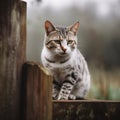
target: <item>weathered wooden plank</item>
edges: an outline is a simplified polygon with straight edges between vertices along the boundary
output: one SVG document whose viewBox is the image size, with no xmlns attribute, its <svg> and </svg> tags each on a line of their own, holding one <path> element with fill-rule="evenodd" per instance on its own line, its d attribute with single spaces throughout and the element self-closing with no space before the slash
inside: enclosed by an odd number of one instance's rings
<svg viewBox="0 0 120 120">
<path fill-rule="evenodd" d="M 78 100 L 76 101 L 53 101 L 53 120 L 119 120 L 120 118 L 120 103 L 119 101 L 115 101 L 93 100 L 92 101 L 88 100 Z"/>
<path fill-rule="evenodd" d="M 19 2 L 19 0 L 2 0 L 0 3 L 0 120 L 19 120 L 20 118 L 20 92 L 21 80 L 20 75 L 21 77 L 21 72 L 22 64 L 24 63 L 25 59 L 25 49 L 26 37 L 25 35 L 23 39 L 21 34 L 23 29 L 23 32 L 25 28 L 22 24 L 26 25 L 25 13 L 26 15 L 25 7 L 26 9 L 26 3 L 24 2 Z M 24 8 L 23 12 L 21 12 L 21 7 L 22 9 Z M 23 13 L 24 11 L 24 15 L 23 17 Z"/>
<path fill-rule="evenodd" d="M 38 64 L 33 62 L 28 62 L 24 64 L 23 70 L 23 74 L 24 88 L 25 86 L 24 91 L 25 92 L 24 97 L 25 99 L 23 101 L 23 110 L 25 110 L 23 114 L 24 118 L 24 120 L 52 120 L 52 96 L 51 92 L 52 88 L 51 89 L 52 83 L 52 78 L 48 72 L 42 67 Z"/>
</svg>

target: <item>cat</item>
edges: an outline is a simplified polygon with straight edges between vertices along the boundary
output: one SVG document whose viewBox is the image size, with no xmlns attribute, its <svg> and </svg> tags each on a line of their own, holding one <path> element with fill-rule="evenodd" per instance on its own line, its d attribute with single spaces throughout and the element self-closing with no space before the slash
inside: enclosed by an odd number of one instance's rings
<svg viewBox="0 0 120 120">
<path fill-rule="evenodd" d="M 44 43 L 41 55 L 41 60 L 44 67 L 48 69 L 48 71 L 52 74 L 54 79 L 53 81 L 52 96 L 54 100 L 66 100 L 71 99 L 69 100 L 74 100 L 78 98 L 82 98 L 84 99 L 86 95 L 89 90 L 90 86 L 90 75 L 87 64 L 83 56 L 80 52 L 77 47 L 77 35 L 80 23 L 78 22 L 70 26 L 66 27 L 57 27 L 53 25 L 50 21 L 46 20 L 45 23 L 45 34 Z"/>
</svg>

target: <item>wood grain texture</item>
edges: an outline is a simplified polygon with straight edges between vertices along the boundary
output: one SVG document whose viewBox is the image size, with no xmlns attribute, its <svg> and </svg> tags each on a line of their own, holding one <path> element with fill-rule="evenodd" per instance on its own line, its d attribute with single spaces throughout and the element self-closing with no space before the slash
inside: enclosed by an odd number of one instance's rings
<svg viewBox="0 0 120 120">
<path fill-rule="evenodd" d="M 118 101 L 113 101 L 97 100 L 78 100 L 76 101 L 53 101 L 53 120 L 116 120 L 120 119 L 120 102 Z"/>
<path fill-rule="evenodd" d="M 19 2 L 19 0 L 2 0 L 0 4 L 0 120 L 19 120 L 20 118 L 20 99 L 21 73 L 22 65 L 24 62 L 26 57 L 25 56 L 25 52 L 26 52 L 25 48 L 26 44 L 26 33 L 24 33 L 24 37 L 22 37 L 22 32 L 24 32 L 26 28 L 21 24 L 27 25 L 26 24 L 26 18 L 23 16 L 26 16 L 26 3 L 24 2 Z M 24 9 L 23 11 L 21 10 Z"/>
<path fill-rule="evenodd" d="M 23 120 L 52 120 L 52 87 L 52 78 L 48 72 L 42 67 L 38 64 L 33 62 L 28 62 L 24 64 L 23 71 L 24 90 L 25 93 L 23 97 L 24 98 L 26 98 L 23 101 L 23 109 L 24 111 L 23 116 L 24 116 Z"/>
</svg>

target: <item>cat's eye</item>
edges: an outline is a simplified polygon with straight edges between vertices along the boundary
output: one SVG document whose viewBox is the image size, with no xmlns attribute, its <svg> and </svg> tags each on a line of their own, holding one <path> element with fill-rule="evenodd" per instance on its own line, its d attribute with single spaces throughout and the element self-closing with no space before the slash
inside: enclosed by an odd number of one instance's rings
<svg viewBox="0 0 120 120">
<path fill-rule="evenodd" d="M 73 40 L 69 40 L 68 39 L 67 44 L 72 44 L 73 42 Z"/>
<path fill-rule="evenodd" d="M 60 44 L 60 40 L 55 40 L 53 41 L 57 44 Z"/>
</svg>

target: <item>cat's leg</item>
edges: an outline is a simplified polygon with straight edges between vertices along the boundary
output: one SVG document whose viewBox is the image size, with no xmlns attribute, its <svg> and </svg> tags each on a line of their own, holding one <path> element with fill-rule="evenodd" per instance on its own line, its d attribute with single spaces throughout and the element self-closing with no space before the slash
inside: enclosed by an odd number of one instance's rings
<svg viewBox="0 0 120 120">
<path fill-rule="evenodd" d="M 60 91 L 58 98 L 58 100 L 67 100 L 70 94 L 73 87 L 73 85 L 69 83 L 67 83 L 67 82 L 63 84 Z"/>
<path fill-rule="evenodd" d="M 76 83 L 76 77 L 75 73 L 72 72 L 72 73 L 66 76 L 66 79 L 63 84 L 60 91 L 58 98 L 58 100 L 68 100 L 68 99 L 73 88 Z M 71 97 L 73 97 L 72 95 Z"/>
<path fill-rule="evenodd" d="M 57 84 L 56 84 L 55 80 L 53 83 L 52 90 L 52 96 L 53 100 L 55 100 L 59 97 L 58 96 L 60 90 L 60 86 Z"/>
<path fill-rule="evenodd" d="M 76 96 L 72 94 L 70 94 L 68 98 L 70 100 L 76 100 Z"/>
<path fill-rule="evenodd" d="M 72 94 L 70 94 L 68 99 L 71 100 L 87 100 L 83 97 L 79 97 Z"/>
</svg>

